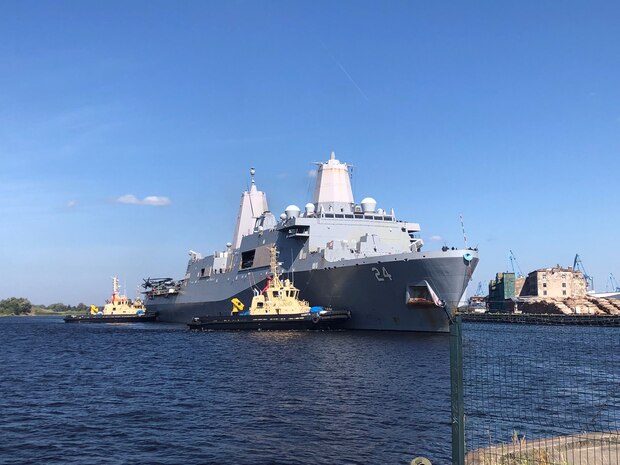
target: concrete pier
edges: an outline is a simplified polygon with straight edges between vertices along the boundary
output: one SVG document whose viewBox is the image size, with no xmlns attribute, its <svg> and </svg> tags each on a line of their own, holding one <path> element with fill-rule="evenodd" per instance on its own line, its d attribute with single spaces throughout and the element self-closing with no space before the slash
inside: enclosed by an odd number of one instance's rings
<svg viewBox="0 0 620 465">
<path fill-rule="evenodd" d="M 465 465 L 519 465 L 523 464 L 532 465 L 620 465 L 620 431 L 604 433 L 592 433 L 548 438 L 531 441 L 524 440 L 514 444 L 506 444 L 475 450 L 465 454 Z"/>
<path fill-rule="evenodd" d="M 497 323 L 532 324 L 541 325 L 576 325 L 599 326 L 620 326 L 620 315 L 589 315 L 575 314 L 571 315 L 561 314 L 536 314 L 524 313 L 520 314 L 510 313 L 462 313 L 461 317 L 463 321 L 470 322 Z"/>
</svg>

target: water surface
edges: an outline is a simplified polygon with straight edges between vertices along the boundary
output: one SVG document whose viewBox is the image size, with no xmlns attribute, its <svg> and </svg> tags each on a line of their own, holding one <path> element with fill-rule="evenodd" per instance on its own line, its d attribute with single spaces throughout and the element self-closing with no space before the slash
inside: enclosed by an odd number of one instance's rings
<svg viewBox="0 0 620 465">
<path fill-rule="evenodd" d="M 1 364 L 0 389 L 0 463 L 105 464 L 408 464 L 414 456 L 425 455 L 435 464 L 450 462 L 449 336 L 409 333 L 359 332 L 189 332 L 183 326 L 155 324 L 66 324 L 58 317 L 0 317 Z"/>
</svg>

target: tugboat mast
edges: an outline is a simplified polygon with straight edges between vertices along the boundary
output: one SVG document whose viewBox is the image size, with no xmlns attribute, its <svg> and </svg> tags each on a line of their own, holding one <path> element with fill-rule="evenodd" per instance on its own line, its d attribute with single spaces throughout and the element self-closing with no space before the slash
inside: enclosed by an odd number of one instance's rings
<svg viewBox="0 0 620 465">
<path fill-rule="evenodd" d="M 278 255 L 277 249 L 274 244 L 270 249 L 270 266 L 273 277 L 271 280 L 271 286 L 269 287 L 274 287 L 279 289 L 283 287 L 283 285 L 280 279 L 277 268 L 278 265 L 277 260 L 277 253 Z"/>
</svg>

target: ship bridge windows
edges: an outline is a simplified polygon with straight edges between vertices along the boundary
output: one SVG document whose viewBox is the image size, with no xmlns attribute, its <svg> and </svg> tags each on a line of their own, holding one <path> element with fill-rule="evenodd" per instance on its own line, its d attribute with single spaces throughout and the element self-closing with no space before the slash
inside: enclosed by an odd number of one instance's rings
<svg viewBox="0 0 620 465">
<path fill-rule="evenodd" d="M 296 225 L 295 227 L 291 227 L 286 229 L 286 238 L 299 238 L 304 239 L 309 237 L 309 233 L 310 227 L 307 225 Z"/>
<path fill-rule="evenodd" d="M 356 211 L 353 213 L 322 213 L 318 216 L 321 218 L 352 219 L 379 220 L 377 221 L 387 221 L 391 222 L 396 221 L 394 216 L 390 215 L 385 215 L 364 213 Z"/>
</svg>

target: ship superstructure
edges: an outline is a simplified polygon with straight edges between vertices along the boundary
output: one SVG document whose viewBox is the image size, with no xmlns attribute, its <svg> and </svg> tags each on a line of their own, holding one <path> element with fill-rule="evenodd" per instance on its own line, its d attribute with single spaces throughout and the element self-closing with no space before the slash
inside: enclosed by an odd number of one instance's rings
<svg viewBox="0 0 620 465">
<path fill-rule="evenodd" d="M 460 300 L 478 262 L 478 250 L 443 247 L 440 251 L 424 251 L 419 224 L 397 220 L 393 212 L 377 208 L 377 202 L 369 196 L 356 204 L 352 193 L 348 164 L 339 162 L 333 153 L 328 161 L 318 164 L 316 184 L 312 201 L 303 209 L 290 204 L 278 218 L 269 210 L 265 193 L 257 189 L 252 168 L 250 190 L 243 193 L 233 240 L 224 250 L 205 257 L 191 250 L 185 276 L 177 281 L 169 278 L 145 281 L 146 306 L 149 312 L 157 312 L 159 320 L 188 323 L 196 316 L 228 314 L 235 303 L 249 305 L 254 295 L 264 287 L 270 272 L 270 252 L 275 244 L 279 252 L 280 266 L 300 290 L 300 297 L 316 305 L 351 310 L 352 317 L 345 326 L 352 329 L 423 331 L 446 331 L 448 327 L 448 314 L 453 311 Z"/>
</svg>

